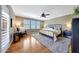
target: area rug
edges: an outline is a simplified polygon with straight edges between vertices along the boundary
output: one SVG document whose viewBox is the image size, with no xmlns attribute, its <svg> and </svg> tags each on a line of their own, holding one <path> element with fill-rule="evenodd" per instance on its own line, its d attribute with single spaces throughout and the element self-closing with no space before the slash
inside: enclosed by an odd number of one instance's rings
<svg viewBox="0 0 79 59">
<path fill-rule="evenodd" d="M 71 39 L 66 38 L 58 39 L 55 43 L 53 39 L 38 33 L 39 34 L 33 34 L 33 37 L 37 39 L 37 40 L 51 51 L 51 52 L 56 53 L 67 53 L 68 52 L 68 48 L 71 41 Z"/>
</svg>

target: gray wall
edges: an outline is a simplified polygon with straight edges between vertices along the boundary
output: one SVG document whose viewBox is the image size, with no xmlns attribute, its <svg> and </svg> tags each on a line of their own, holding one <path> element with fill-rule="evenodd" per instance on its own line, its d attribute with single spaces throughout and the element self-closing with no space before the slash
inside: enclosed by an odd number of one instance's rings
<svg viewBox="0 0 79 59">
<path fill-rule="evenodd" d="M 45 21 L 44 20 L 44 25 L 45 27 L 50 24 L 62 24 L 63 28 L 63 30 L 67 29 L 70 30 L 69 26 L 68 28 L 67 25 L 71 24 L 72 20 L 72 15 L 67 15 L 65 16 L 59 17 Z"/>
<path fill-rule="evenodd" d="M 10 27 L 10 32 L 9 30 L 10 36 L 10 44 L 13 40 L 13 32 L 14 34 L 13 24 L 15 19 L 15 15 L 11 7 L 11 6 L 8 5 L 7 7 L 9 10 L 9 14 L 11 19 L 12 17 L 12 27 Z"/>
</svg>

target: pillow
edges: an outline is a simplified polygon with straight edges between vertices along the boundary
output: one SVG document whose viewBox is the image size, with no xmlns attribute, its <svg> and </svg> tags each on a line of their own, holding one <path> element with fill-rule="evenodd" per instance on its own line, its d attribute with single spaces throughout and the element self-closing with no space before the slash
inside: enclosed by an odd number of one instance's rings
<svg viewBox="0 0 79 59">
<path fill-rule="evenodd" d="M 72 32 L 71 31 L 67 31 L 66 29 L 65 34 L 67 36 L 72 36 Z"/>
</svg>

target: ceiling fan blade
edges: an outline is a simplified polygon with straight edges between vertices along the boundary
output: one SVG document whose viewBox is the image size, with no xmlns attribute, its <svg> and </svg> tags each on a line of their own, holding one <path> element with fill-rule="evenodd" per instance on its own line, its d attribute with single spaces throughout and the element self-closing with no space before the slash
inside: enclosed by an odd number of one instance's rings
<svg viewBox="0 0 79 59">
<path fill-rule="evenodd" d="M 46 16 L 50 15 L 51 14 L 46 14 Z"/>
</svg>

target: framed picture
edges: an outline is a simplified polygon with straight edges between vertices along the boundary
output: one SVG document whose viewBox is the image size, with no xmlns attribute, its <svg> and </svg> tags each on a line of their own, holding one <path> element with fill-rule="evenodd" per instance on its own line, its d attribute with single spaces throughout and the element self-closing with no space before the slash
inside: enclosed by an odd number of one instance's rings
<svg viewBox="0 0 79 59">
<path fill-rule="evenodd" d="M 12 27 L 12 17 L 10 20 L 10 27 Z"/>
</svg>

